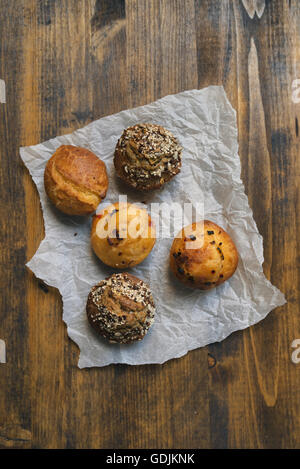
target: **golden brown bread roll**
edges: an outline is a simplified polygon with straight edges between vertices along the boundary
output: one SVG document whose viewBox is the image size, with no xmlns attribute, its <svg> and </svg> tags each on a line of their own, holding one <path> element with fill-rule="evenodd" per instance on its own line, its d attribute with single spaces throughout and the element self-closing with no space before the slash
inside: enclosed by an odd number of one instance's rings
<svg viewBox="0 0 300 469">
<path fill-rule="evenodd" d="M 146 191 L 159 188 L 165 183 L 171 179 L 180 172 L 181 164 L 181 153 L 182 149 L 177 140 L 171 132 L 158 125 L 152 124 L 139 124 L 125 129 L 116 146 L 114 158 L 114 163 L 116 171 L 119 177 L 132 187 L 139 190 Z"/>
<path fill-rule="evenodd" d="M 143 339 L 149 328 L 154 321 L 155 309 L 154 301 L 149 287 L 146 283 L 134 276 L 128 273 L 118 273 L 111 276 L 100 282 L 92 288 L 87 301 L 86 310 L 89 322 L 95 331 L 107 339 L 111 342 L 124 343 L 130 343 L 134 341 Z"/>
<path fill-rule="evenodd" d="M 221 227 L 210 221 L 204 219 L 204 222 L 194 223 L 184 228 L 181 231 L 174 240 L 170 252 L 170 266 L 172 271 L 179 280 L 190 287 L 206 290 L 216 287 L 231 277 L 234 273 L 238 264 L 238 253 L 234 243 L 231 238 Z"/>
<path fill-rule="evenodd" d="M 93 153 L 87 149 L 70 145 L 61 145 L 55 152 L 48 162 L 45 169 L 44 178 L 45 189 L 48 196 L 55 206 L 61 211 L 70 215 L 88 215 L 95 211 L 100 202 L 106 195 L 108 187 L 108 179 L 105 164 Z"/>
<path fill-rule="evenodd" d="M 120 203 L 115 203 L 106 208 L 93 217 L 91 236 L 91 243 L 94 251 L 101 261 L 112 267 L 123 268 L 133 267 L 143 261 L 148 255 L 154 246 L 156 233 L 155 228 L 150 216 L 145 208 L 141 208 L 134 204 Z"/>
</svg>

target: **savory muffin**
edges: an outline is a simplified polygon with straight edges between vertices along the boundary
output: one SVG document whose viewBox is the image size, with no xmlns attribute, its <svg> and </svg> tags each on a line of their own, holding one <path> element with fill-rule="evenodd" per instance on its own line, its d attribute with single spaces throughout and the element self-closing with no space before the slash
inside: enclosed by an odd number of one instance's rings
<svg viewBox="0 0 300 469">
<path fill-rule="evenodd" d="M 220 227 L 211 221 L 205 220 L 202 222 L 194 223 L 182 229 L 173 242 L 170 253 L 170 267 L 172 271 L 179 280 L 190 287 L 205 290 L 213 288 L 223 283 L 233 275 L 238 265 L 238 253 L 235 245 L 231 237 Z"/>
<path fill-rule="evenodd" d="M 141 280 L 134 276 L 128 273 L 117 273 L 103 280 L 93 287 L 89 293 L 86 307 L 87 317 L 92 327 L 102 336 L 114 343 L 129 343 L 143 339 L 149 328 L 154 321 L 155 309 L 154 301 L 149 286 Z"/>
<path fill-rule="evenodd" d="M 125 203 L 115 203 L 106 208 L 93 217 L 91 236 L 91 242 L 93 250 L 102 262 L 109 266 L 122 269 L 135 266 L 140 263 L 148 256 L 154 245 L 156 240 L 156 233 L 155 228 L 150 216 L 145 208 L 142 208 L 135 204 Z"/>
<path fill-rule="evenodd" d="M 95 211 L 100 202 L 106 195 L 108 187 L 108 180 L 105 163 L 99 159 L 96 155 L 87 149 L 70 145 L 62 145 L 54 153 L 47 163 L 44 175 L 44 183 L 46 192 L 49 198 L 58 210 L 70 215 L 88 215 Z"/>
<path fill-rule="evenodd" d="M 138 124 L 126 129 L 118 141 L 115 151 L 114 158 L 114 163 L 116 171 L 119 177 L 132 187 L 139 190 L 146 191 L 159 188 L 168 181 L 172 179 L 176 174 L 180 172 L 181 164 L 181 155 L 182 149 L 174 135 L 169 131 L 159 125 L 153 124 Z"/>
</svg>

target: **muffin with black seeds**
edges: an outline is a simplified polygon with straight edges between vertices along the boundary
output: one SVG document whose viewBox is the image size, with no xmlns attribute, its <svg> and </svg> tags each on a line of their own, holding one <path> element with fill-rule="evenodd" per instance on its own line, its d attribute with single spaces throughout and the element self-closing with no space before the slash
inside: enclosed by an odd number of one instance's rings
<svg viewBox="0 0 300 469">
<path fill-rule="evenodd" d="M 152 294 L 148 285 L 140 279 L 128 273 L 117 273 L 103 280 L 93 287 L 88 296 L 86 308 L 87 315 L 89 322 L 96 332 L 107 339 L 112 343 L 121 343 L 126 344 L 143 339 L 154 321 L 155 310 L 155 306 Z"/>
<path fill-rule="evenodd" d="M 181 155 L 182 149 L 177 139 L 171 132 L 159 125 L 153 124 L 139 124 L 125 129 L 116 146 L 114 157 L 114 164 L 118 176 L 133 188 L 143 191 L 147 191 L 160 188 L 167 182 L 180 172 L 181 166 Z"/>
</svg>

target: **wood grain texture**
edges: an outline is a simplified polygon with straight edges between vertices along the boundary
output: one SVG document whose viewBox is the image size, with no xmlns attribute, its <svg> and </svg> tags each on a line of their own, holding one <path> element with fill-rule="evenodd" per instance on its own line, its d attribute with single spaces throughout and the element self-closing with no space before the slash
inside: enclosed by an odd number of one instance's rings
<svg viewBox="0 0 300 469">
<path fill-rule="evenodd" d="M 0 17 L 0 78 L 6 82 L 6 104 L 0 102 L 0 173 L 1 267 L 0 278 L 2 286 L 0 336 L 7 343 L 7 363 L 0 366 L 0 448 L 300 448 L 300 366 L 291 362 L 291 342 L 300 337 L 299 258 L 300 199 L 299 182 L 300 171 L 299 140 L 300 104 L 292 102 L 292 82 L 300 77 L 300 6 L 299 1 L 177 0 L 1 0 Z M 149 102 L 165 95 L 192 88 L 201 88 L 211 84 L 222 84 L 237 113 L 242 176 L 257 225 L 264 238 L 264 270 L 267 277 L 287 295 L 287 305 L 273 312 L 260 324 L 232 335 L 220 344 L 213 344 L 160 366 L 110 366 L 100 369 L 81 370 L 77 369 L 78 349 L 69 339 L 61 318 L 62 306 L 58 291 L 45 286 L 25 268 L 26 261 L 33 255 L 44 235 L 43 221 L 37 192 L 18 155 L 19 146 L 34 144 L 60 134 L 72 131 L 102 116 Z"/>
</svg>

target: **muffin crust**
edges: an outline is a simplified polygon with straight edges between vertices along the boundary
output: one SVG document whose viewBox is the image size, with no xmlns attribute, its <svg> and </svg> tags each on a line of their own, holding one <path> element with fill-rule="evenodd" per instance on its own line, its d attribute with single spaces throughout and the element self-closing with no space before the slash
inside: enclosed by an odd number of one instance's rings
<svg viewBox="0 0 300 469">
<path fill-rule="evenodd" d="M 93 217 L 91 232 L 91 244 L 94 251 L 98 258 L 107 265 L 115 268 L 122 269 L 130 268 L 142 262 L 150 253 L 156 241 L 156 232 L 154 224 L 146 209 L 130 203 L 121 202 L 110 205 Z"/>
<path fill-rule="evenodd" d="M 96 155 L 87 149 L 70 145 L 62 145 L 54 153 L 47 163 L 44 175 L 44 182 L 46 193 L 54 205 L 62 212 L 71 215 L 87 215 L 95 211 L 100 202 L 106 195 L 108 184 L 108 180 L 105 163 L 99 159 Z"/>
</svg>

